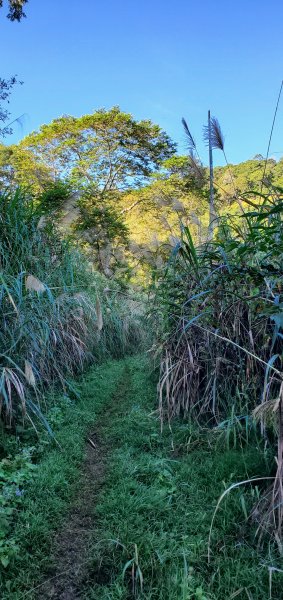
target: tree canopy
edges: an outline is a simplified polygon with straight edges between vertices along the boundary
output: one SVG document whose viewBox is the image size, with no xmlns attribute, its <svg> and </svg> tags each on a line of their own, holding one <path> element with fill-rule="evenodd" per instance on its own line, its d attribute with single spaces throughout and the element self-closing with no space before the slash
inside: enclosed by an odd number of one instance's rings
<svg viewBox="0 0 283 600">
<path fill-rule="evenodd" d="M 8 5 L 9 3 L 9 11 L 7 15 L 7 18 L 12 21 L 16 21 L 20 22 L 22 18 L 26 17 L 26 16 L 24 12 L 24 8 L 25 4 L 27 4 L 28 0 L 9 0 Z M 4 7 L 3 6 L 3 0 L 0 0 L 0 8 Z"/>
<path fill-rule="evenodd" d="M 38 198 L 52 182 L 56 187 L 59 181 L 67 181 L 75 193 L 79 192 L 76 202 L 75 219 L 67 218 L 72 231 L 89 252 L 92 258 L 100 263 L 105 273 L 110 271 L 111 262 L 123 263 L 122 248 L 126 251 L 128 244 L 128 230 L 125 218 L 128 207 L 123 202 L 124 195 L 149 185 L 151 176 L 158 171 L 163 163 L 173 158 L 176 148 L 169 136 L 157 125 L 148 120 L 137 121 L 129 114 L 122 112 L 117 106 L 109 110 L 101 109 L 92 114 L 79 117 L 63 116 L 40 128 L 40 130 L 29 135 L 19 144 L 8 147 L 0 144 L 0 180 L 6 185 L 20 185 L 31 190 Z M 58 202 L 58 214 L 66 214 L 69 209 Z M 49 211 L 56 209 L 56 193 Z M 52 196 L 52 189 L 48 193 L 49 201 Z"/>
<path fill-rule="evenodd" d="M 38 132 L 33 133 L 24 139 L 20 146 L 30 152 L 38 164 L 48 165 L 51 178 L 68 177 L 75 186 L 82 187 L 90 184 L 96 186 L 98 194 L 103 195 L 107 193 L 139 185 L 166 159 L 173 155 L 175 151 L 175 145 L 164 131 L 157 125 L 148 120 L 137 121 L 129 114 L 122 112 L 117 106 L 109 110 L 101 109 L 89 115 L 85 115 L 81 117 L 63 116 L 47 125 L 43 125 Z"/>
</svg>

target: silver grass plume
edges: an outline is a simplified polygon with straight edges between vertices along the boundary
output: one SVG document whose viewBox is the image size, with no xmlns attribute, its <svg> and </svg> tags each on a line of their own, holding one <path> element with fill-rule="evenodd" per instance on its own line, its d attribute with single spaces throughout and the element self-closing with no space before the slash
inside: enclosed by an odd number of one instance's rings
<svg viewBox="0 0 283 600">
<path fill-rule="evenodd" d="M 185 118 L 182 118 L 182 122 L 183 126 L 187 139 L 188 147 L 190 152 L 195 151 L 196 151 L 196 144 L 194 139 L 190 131 L 186 121 Z"/>
<path fill-rule="evenodd" d="M 225 151 L 224 140 L 224 136 L 221 127 L 217 118 L 212 116 L 210 119 L 210 141 L 212 149 L 218 149 L 222 151 L 224 156 L 227 167 L 229 172 L 231 183 L 233 187 L 234 191 L 234 196 L 240 207 L 243 212 L 242 199 L 238 198 L 238 194 L 235 185 L 234 177 L 231 170 Z M 205 125 L 204 130 L 204 139 L 209 146 L 209 127 Z"/>
<path fill-rule="evenodd" d="M 190 166 L 192 170 L 196 176 L 200 184 L 203 180 L 204 178 L 204 173 L 202 167 L 203 166 L 199 164 L 193 151 L 194 150 L 190 150 L 189 153 L 190 162 Z"/>
<path fill-rule="evenodd" d="M 210 133 L 211 147 L 214 149 L 218 149 L 224 152 L 224 138 L 218 119 L 215 117 L 211 117 L 210 122 L 210 126 L 211 130 Z M 209 145 L 209 129 L 208 125 L 204 127 L 204 139 Z"/>
<path fill-rule="evenodd" d="M 190 161 L 190 165 L 193 170 L 197 176 L 199 180 L 203 180 L 203 172 L 201 168 L 202 164 L 196 145 L 195 141 L 192 135 L 185 118 L 182 118 L 182 123 L 187 139 Z"/>
</svg>

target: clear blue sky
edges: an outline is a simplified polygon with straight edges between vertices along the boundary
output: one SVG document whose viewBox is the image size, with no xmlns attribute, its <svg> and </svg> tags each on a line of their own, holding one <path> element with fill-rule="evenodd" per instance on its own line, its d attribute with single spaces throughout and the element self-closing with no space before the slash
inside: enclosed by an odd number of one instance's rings
<svg viewBox="0 0 283 600">
<path fill-rule="evenodd" d="M 202 142 L 202 126 L 206 118 L 208 107 L 218 117 L 225 135 L 228 159 L 233 163 L 253 157 L 257 153 L 265 154 L 277 95 L 283 75 L 283 0 L 201 0 L 107 0 L 29 0 L 26 10 L 27 18 L 20 23 L 12 23 L 5 18 L 5 8 L 0 10 L 0 30 L 1 76 L 6 77 L 16 73 L 25 83 L 15 90 L 10 105 L 12 116 L 25 112 L 28 116 L 23 127 L 10 140 L 15 141 L 45 123 L 63 114 L 82 115 L 100 107 L 119 106 L 139 119 L 149 118 L 158 123 L 178 142 L 180 152 L 184 151 L 184 138 L 180 121 L 184 115 L 199 144 L 201 155 L 205 158 L 206 149 Z M 271 150 L 277 158 L 283 153 L 283 97 Z M 220 155 L 214 158 L 220 165 L 222 160 Z"/>
</svg>

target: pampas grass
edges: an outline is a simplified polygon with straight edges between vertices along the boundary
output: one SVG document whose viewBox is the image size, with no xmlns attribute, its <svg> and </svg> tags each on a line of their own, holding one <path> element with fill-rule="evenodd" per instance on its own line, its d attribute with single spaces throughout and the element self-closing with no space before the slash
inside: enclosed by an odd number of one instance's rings
<svg viewBox="0 0 283 600">
<path fill-rule="evenodd" d="M 281 190 L 275 190 L 274 195 L 262 196 L 257 209 L 240 217 L 231 217 L 220 219 L 217 237 L 214 241 L 195 247 L 188 230 L 183 228 L 181 241 L 172 253 L 171 261 L 166 270 L 164 281 L 159 281 L 157 291 L 158 301 L 163 308 L 163 325 L 161 335 L 161 348 L 160 375 L 158 389 L 161 421 L 178 416 L 192 418 L 201 423 L 216 425 L 223 423 L 232 412 L 236 423 L 239 418 L 256 418 L 261 436 L 277 437 L 277 471 L 272 488 L 258 507 L 262 530 L 271 532 L 282 545 L 283 507 L 283 433 L 282 410 L 283 382 L 282 342 L 283 236 L 283 199 Z"/>
<path fill-rule="evenodd" d="M 22 422 L 27 416 L 31 419 L 40 417 L 44 423 L 45 391 L 52 386 L 61 386 L 64 390 L 68 389 L 70 379 L 83 371 L 89 363 L 112 355 L 120 356 L 132 349 L 132 339 L 137 350 L 140 342 L 138 321 L 120 298 L 115 300 L 103 292 L 106 280 L 91 270 L 82 255 L 66 241 L 60 239 L 52 223 L 46 217 L 42 221 L 39 207 L 34 205 L 32 199 L 18 190 L 14 193 L 2 193 L 0 200 L 0 258 L 1 262 L 0 285 L 0 416 L 5 423 L 13 427 Z M 115 289 L 115 284 L 110 284 L 110 288 Z"/>
<path fill-rule="evenodd" d="M 210 121 L 211 133 L 211 145 L 213 149 L 218 149 L 224 152 L 224 138 L 218 119 L 215 117 L 211 117 Z M 209 130 L 209 126 L 207 125 L 205 126 L 204 127 L 204 139 L 208 146 L 210 137 Z"/>
</svg>

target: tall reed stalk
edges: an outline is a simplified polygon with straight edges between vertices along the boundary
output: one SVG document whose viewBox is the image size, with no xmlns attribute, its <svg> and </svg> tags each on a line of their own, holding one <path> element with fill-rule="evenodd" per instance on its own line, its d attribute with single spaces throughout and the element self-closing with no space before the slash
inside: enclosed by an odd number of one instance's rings
<svg viewBox="0 0 283 600">
<path fill-rule="evenodd" d="M 218 229 L 213 241 L 195 247 L 188 228 L 183 228 L 182 239 L 175 251 L 164 280 L 160 282 L 157 294 L 164 311 L 162 353 L 159 386 L 159 406 L 162 419 L 189 415 L 199 422 L 209 422 L 216 425 L 227 419 L 232 411 L 237 419 L 252 415 L 260 420 L 262 435 L 266 435 L 272 421 L 277 438 L 277 472 L 269 501 L 262 503 L 260 512 L 265 529 L 272 529 L 281 540 L 283 495 L 282 477 L 283 451 L 282 401 L 283 379 L 283 299 L 282 295 L 283 285 L 283 203 L 282 190 L 276 189 L 273 195 L 260 195 L 257 209 L 239 216 L 218 218 Z"/>
</svg>

